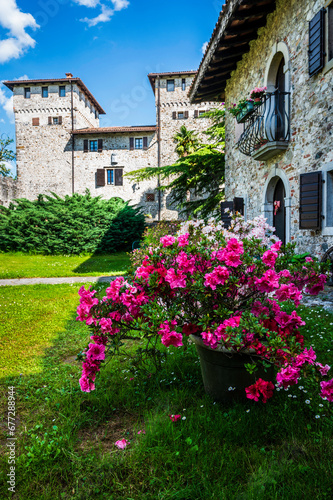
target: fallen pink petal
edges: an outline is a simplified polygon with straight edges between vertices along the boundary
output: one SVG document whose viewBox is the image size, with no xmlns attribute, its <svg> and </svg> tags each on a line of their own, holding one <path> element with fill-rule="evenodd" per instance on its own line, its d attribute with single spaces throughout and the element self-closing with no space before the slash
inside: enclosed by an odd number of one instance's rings
<svg viewBox="0 0 333 500">
<path fill-rule="evenodd" d="M 115 446 L 118 446 L 116 447 L 120 449 L 124 449 L 126 448 L 129 443 L 130 445 L 130 441 L 129 441 L 125 439 L 121 439 L 123 440 L 119 440 L 115 442 Z"/>
</svg>

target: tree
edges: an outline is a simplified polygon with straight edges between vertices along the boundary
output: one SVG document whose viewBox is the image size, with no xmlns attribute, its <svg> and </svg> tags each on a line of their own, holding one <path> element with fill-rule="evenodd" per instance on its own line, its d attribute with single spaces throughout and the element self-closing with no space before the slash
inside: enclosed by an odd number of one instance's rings
<svg viewBox="0 0 333 500">
<path fill-rule="evenodd" d="M 186 128 L 183 124 L 178 132 L 174 135 L 174 142 L 177 144 L 175 150 L 179 157 L 184 157 L 195 152 L 198 148 L 200 144 L 195 131 L 191 131 L 186 129 Z"/>
<path fill-rule="evenodd" d="M 172 190 L 173 200 L 182 214 L 186 216 L 192 215 L 206 217 L 218 214 L 220 202 L 224 199 L 224 191 L 223 187 L 225 170 L 224 148 L 225 142 L 225 111 L 223 107 L 208 112 L 204 115 L 212 120 L 212 124 L 205 132 L 210 142 L 206 144 L 190 143 L 193 150 L 187 154 L 178 152 L 180 157 L 174 164 L 160 167 L 148 167 L 125 174 L 138 182 L 160 176 L 161 183 L 160 190 Z M 188 132 L 184 126 L 185 131 L 176 134 L 175 138 L 185 139 L 189 137 Z M 192 200 L 186 195 L 191 192 Z"/>
<path fill-rule="evenodd" d="M 0 175 L 5 176 L 9 176 L 11 170 L 6 167 L 5 162 L 11 161 L 15 159 L 15 154 L 10 148 L 9 150 L 9 145 L 14 142 L 13 140 L 8 137 L 4 136 L 0 137 Z"/>
</svg>

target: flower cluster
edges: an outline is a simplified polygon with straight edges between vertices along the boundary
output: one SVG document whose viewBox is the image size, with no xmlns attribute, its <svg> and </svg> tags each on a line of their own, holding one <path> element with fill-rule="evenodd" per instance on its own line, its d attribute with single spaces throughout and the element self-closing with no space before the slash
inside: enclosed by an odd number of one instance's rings
<svg viewBox="0 0 333 500">
<path fill-rule="evenodd" d="M 159 341 L 166 347 L 172 346 L 179 347 L 186 345 L 189 335 L 199 336 L 207 347 L 214 349 L 226 348 L 234 352 L 252 352 L 257 364 L 275 366 L 277 385 L 286 388 L 297 383 L 301 376 L 306 372 L 317 377 L 327 377 L 330 367 L 319 363 L 312 348 L 305 348 L 303 338 L 299 330 L 304 323 L 295 310 L 288 313 L 283 309 L 283 302 L 287 301 L 298 307 L 303 293 L 317 294 L 324 286 L 326 279 L 318 262 L 308 257 L 304 262 L 291 263 L 290 248 L 284 249 L 263 217 L 248 221 L 237 215 L 228 229 L 210 219 L 206 225 L 203 221 L 186 221 L 175 235 L 162 236 L 156 248 L 150 248 L 140 261 L 131 279 L 117 278 L 111 282 L 104 297 L 97 299 L 95 291 L 79 289 L 80 301 L 77 320 L 86 322 L 91 329 L 93 342 L 84 353 L 83 371 L 80 383 L 82 391 L 93 391 L 96 374 L 104 361 L 106 348 L 108 353 L 116 353 L 119 345 L 128 337 L 147 342 L 147 351 L 152 352 Z M 246 390 L 247 397 L 256 401 L 262 398 L 265 403 L 273 394 L 274 386 L 271 381 L 260 378 Z M 333 379 L 321 381 L 321 396 L 333 402 Z"/>
<path fill-rule="evenodd" d="M 264 87 L 256 87 L 250 91 L 250 98 L 254 99 L 254 100 L 258 99 L 260 101 L 266 92 L 267 91 L 267 87 L 266 86 Z"/>
</svg>

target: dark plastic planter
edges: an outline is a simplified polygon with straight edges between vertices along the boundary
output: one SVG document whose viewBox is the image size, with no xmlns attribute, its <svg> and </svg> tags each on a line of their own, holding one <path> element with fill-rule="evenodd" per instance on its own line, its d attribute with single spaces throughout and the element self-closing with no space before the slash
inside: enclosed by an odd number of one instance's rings
<svg viewBox="0 0 333 500">
<path fill-rule="evenodd" d="M 230 351 L 224 348 L 212 349 L 204 345 L 201 338 L 191 335 L 190 337 L 195 344 L 200 359 L 200 363 L 205 392 L 211 396 L 215 401 L 228 402 L 235 400 L 247 400 L 246 395 L 245 388 L 254 383 L 259 377 L 267 381 L 269 380 L 274 382 L 274 367 L 265 372 L 263 368 L 259 368 L 253 375 L 249 374 L 243 364 L 251 363 L 259 357 L 254 355 L 254 351 L 245 351 L 241 354 Z M 233 388 L 233 390 L 228 389 Z"/>
</svg>

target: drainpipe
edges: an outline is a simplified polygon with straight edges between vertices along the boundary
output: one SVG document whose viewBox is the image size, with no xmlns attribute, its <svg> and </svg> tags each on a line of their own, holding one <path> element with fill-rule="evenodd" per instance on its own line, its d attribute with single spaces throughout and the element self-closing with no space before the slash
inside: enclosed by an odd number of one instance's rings
<svg viewBox="0 0 333 500">
<path fill-rule="evenodd" d="M 161 77 L 157 76 L 157 89 L 158 93 L 157 108 L 157 144 L 158 152 L 157 156 L 158 164 L 158 169 L 161 165 L 161 141 L 160 120 L 160 78 Z M 161 192 L 162 191 L 158 190 L 158 221 L 162 220 L 161 219 Z M 160 174 L 158 174 L 157 186 L 160 187 Z"/>
<path fill-rule="evenodd" d="M 73 99 L 73 84 L 72 80 L 70 80 L 71 86 L 71 114 L 72 138 L 72 185 L 72 196 L 74 193 L 74 165 L 75 157 L 74 153 L 75 145 L 75 140 L 73 132 L 74 128 L 74 118 Z"/>
</svg>

